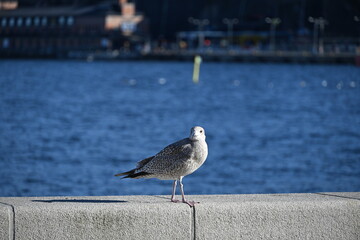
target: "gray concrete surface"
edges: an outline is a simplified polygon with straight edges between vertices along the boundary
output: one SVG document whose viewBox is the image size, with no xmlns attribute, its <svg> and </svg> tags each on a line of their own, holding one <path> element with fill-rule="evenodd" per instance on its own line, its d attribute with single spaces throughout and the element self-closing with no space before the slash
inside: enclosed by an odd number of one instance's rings
<svg viewBox="0 0 360 240">
<path fill-rule="evenodd" d="M 38 240 L 43 239 L 191 239 L 192 233 L 192 211 L 186 204 L 172 204 L 161 196 L 105 196 L 103 197 L 52 197 L 18 198 L 0 198 L 0 202 L 14 205 L 15 211 L 15 239 L 34 239 Z"/>
<path fill-rule="evenodd" d="M 203 204 L 196 205 L 195 226 L 195 233 L 196 239 L 221 239 L 223 235 L 228 239 L 342 239 L 360 239 L 360 200 L 349 198 L 342 198 L 351 196 L 352 198 L 353 194 L 341 193 L 342 197 L 324 195 L 316 194 L 283 194 L 261 195 L 230 195 L 226 197 L 218 196 L 212 196 L 211 201 L 206 201 L 207 196 L 198 197 Z"/>
<path fill-rule="evenodd" d="M 11 206 L 7 204 L 0 203 L 0 239 L 8 240 L 9 239 L 13 239 L 13 211 Z"/>
<path fill-rule="evenodd" d="M 360 240 L 360 193 L 318 193 L 314 194 L 219 195 L 189 195 L 187 199 L 201 202 L 192 208 L 185 204 L 169 202 L 169 196 L 109 196 L 87 197 L 42 197 L 20 198 L 0 198 L 0 239 L 150 239 L 353 239 Z M 12 205 L 14 209 L 14 222 L 12 218 Z"/>
<path fill-rule="evenodd" d="M 346 198 L 356 199 L 360 200 L 360 192 L 322 192 L 324 193 L 319 193 L 317 194 L 321 194 L 329 196 L 334 196 Z"/>
</svg>

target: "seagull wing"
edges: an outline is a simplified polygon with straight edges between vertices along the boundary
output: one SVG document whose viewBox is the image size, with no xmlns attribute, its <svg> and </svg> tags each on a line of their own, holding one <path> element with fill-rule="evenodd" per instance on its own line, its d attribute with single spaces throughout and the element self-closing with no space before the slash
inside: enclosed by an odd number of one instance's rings
<svg viewBox="0 0 360 240">
<path fill-rule="evenodd" d="M 143 166 L 137 169 L 140 172 L 144 172 L 157 174 L 158 173 L 165 173 L 174 169 L 177 165 L 182 163 L 191 158 L 191 139 L 185 138 L 166 147 L 153 157 L 150 160 L 146 159 L 142 160 L 145 164 L 141 165 Z"/>
<path fill-rule="evenodd" d="M 136 169 L 138 169 L 144 166 L 150 161 L 154 158 L 154 156 L 150 156 L 152 157 L 149 157 L 138 162 L 136 166 Z"/>
</svg>

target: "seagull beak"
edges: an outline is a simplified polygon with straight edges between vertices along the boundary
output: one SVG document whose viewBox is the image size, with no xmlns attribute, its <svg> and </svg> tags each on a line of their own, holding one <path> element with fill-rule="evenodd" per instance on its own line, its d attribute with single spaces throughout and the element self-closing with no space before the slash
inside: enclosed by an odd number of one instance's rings
<svg viewBox="0 0 360 240">
<path fill-rule="evenodd" d="M 200 135 L 195 132 L 192 132 L 190 138 L 192 138 L 193 139 L 198 137 Z"/>
</svg>

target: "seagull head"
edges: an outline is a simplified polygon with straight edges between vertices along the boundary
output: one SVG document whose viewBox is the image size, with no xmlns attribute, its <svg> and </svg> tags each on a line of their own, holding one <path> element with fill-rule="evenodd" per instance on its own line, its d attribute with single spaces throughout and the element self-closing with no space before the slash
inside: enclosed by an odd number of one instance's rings
<svg viewBox="0 0 360 240">
<path fill-rule="evenodd" d="M 190 137 L 189 138 L 194 141 L 201 140 L 205 140 L 206 136 L 205 135 L 205 131 L 202 127 L 198 126 L 196 126 L 191 129 Z"/>
</svg>

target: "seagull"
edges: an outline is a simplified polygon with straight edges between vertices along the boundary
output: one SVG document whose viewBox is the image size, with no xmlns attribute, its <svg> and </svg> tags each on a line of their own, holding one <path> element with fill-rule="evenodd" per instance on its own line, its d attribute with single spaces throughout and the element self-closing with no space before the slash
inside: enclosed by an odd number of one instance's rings
<svg viewBox="0 0 360 240">
<path fill-rule="evenodd" d="M 157 178 L 161 180 L 174 180 L 172 190 L 171 202 L 181 202 L 175 199 L 177 181 L 179 181 L 182 198 L 182 202 L 187 204 L 192 208 L 196 202 L 186 200 L 182 181 L 183 177 L 192 173 L 200 167 L 206 160 L 208 153 L 208 148 L 205 139 L 205 129 L 199 126 L 196 126 L 191 129 L 190 136 L 167 146 L 155 155 L 144 159 L 138 162 L 136 168 L 129 171 L 117 174 L 114 176 L 125 176 L 122 178 L 132 178 L 136 179 L 143 178 Z"/>
</svg>

